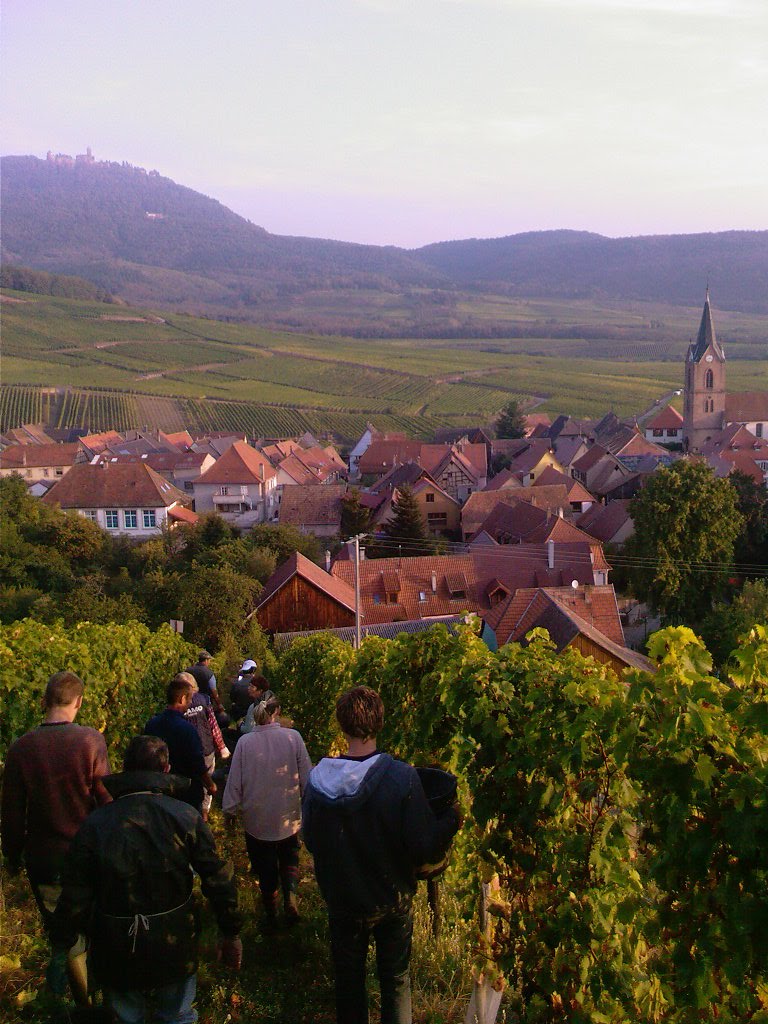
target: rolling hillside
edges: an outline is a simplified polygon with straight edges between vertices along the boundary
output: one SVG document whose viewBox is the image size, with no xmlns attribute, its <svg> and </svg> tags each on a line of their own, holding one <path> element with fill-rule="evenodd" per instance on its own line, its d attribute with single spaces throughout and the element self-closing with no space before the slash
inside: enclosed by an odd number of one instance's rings
<svg viewBox="0 0 768 1024">
<path fill-rule="evenodd" d="M 499 337 L 525 333 L 527 316 L 521 315 L 517 299 L 585 300 L 608 304 L 642 302 L 697 306 L 709 277 L 718 309 L 768 314 L 768 231 L 610 239 L 585 232 L 559 231 L 522 234 L 499 239 L 444 242 L 414 250 L 272 235 L 213 200 L 157 174 L 122 164 L 104 162 L 65 167 L 33 157 L 8 157 L 2 159 L 3 260 L 40 270 L 83 277 L 124 301 L 281 328 L 370 336 Z"/>
</svg>

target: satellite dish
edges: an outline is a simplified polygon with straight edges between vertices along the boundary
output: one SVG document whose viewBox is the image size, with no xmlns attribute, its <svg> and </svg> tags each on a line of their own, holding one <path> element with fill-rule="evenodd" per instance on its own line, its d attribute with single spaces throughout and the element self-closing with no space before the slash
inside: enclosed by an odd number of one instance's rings
<svg viewBox="0 0 768 1024">
<path fill-rule="evenodd" d="M 578 589 L 579 584 L 578 580 L 574 579 L 571 583 L 571 587 L 575 590 Z"/>
</svg>

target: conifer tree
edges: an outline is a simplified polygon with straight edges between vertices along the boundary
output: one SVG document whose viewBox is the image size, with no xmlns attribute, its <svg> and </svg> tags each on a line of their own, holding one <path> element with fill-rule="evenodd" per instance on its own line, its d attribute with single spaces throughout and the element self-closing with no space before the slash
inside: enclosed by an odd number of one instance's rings
<svg viewBox="0 0 768 1024">
<path fill-rule="evenodd" d="M 496 422 L 496 436 L 500 439 L 508 439 L 521 438 L 525 436 L 525 416 L 518 401 L 512 398 L 502 410 Z"/>
<path fill-rule="evenodd" d="M 343 539 L 351 538 L 368 532 L 370 526 L 371 510 L 360 503 L 360 492 L 358 488 L 352 488 L 342 499 L 342 505 L 340 531 Z"/>
<path fill-rule="evenodd" d="M 428 555 L 434 552 L 434 545 L 427 535 L 423 519 L 413 491 L 408 485 L 402 485 L 392 503 L 392 517 L 384 524 L 383 531 L 387 539 L 383 555 L 396 556 L 399 548 L 404 556 Z"/>
</svg>

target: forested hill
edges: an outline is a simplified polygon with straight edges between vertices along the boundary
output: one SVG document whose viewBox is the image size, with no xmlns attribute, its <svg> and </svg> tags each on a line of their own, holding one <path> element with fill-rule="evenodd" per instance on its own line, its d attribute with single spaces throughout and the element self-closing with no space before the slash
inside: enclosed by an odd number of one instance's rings
<svg viewBox="0 0 768 1024">
<path fill-rule="evenodd" d="M 704 283 L 708 279 L 715 284 L 719 307 L 747 312 L 768 312 L 768 231 L 741 231 L 680 235 L 642 236 L 612 239 L 594 233 L 573 231 L 530 232 L 496 239 L 474 239 L 433 244 L 416 251 L 416 255 L 439 272 L 468 288 L 502 283 L 507 293 L 521 296 L 599 298 L 612 298 L 669 303 L 675 305 L 695 305 L 700 302 Z"/>
<path fill-rule="evenodd" d="M 156 174 L 123 164 L 105 162 L 64 166 L 30 157 L 8 157 L 2 159 L 3 260 L 41 270 L 84 277 L 111 294 L 134 303 L 304 328 L 360 330 L 371 323 L 371 308 L 382 303 L 406 309 L 400 327 L 417 324 L 465 330 L 454 309 L 464 292 L 472 302 L 484 293 L 519 297 L 653 302 L 698 306 L 708 277 L 712 283 L 718 308 L 768 313 L 768 231 L 611 239 L 586 232 L 561 231 L 529 233 L 495 239 L 446 242 L 411 250 L 269 234 L 212 199 Z M 370 292 L 383 296 L 366 307 L 358 297 Z M 499 326 L 486 321 L 481 329 L 498 334 Z"/>
</svg>

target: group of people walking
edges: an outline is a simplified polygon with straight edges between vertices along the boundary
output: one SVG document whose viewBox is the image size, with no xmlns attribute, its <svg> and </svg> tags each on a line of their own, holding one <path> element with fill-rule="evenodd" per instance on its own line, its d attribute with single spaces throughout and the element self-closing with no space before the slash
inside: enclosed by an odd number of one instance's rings
<svg viewBox="0 0 768 1024">
<path fill-rule="evenodd" d="M 167 704 L 127 746 L 122 773 L 110 774 L 104 738 L 98 731 L 74 724 L 83 699 L 83 683 L 71 672 L 56 673 L 46 686 L 44 723 L 9 747 L 2 785 L 2 845 L 5 863 L 13 872 L 24 864 L 53 949 L 48 980 L 57 988 L 67 975 L 75 1002 L 88 1002 L 86 962 L 115 1020 L 127 1024 L 144 1022 L 149 993 L 157 1020 L 186 1024 L 195 1020 L 198 921 L 192 883 L 196 873 L 220 928 L 219 956 L 229 968 L 240 969 L 242 920 L 232 867 L 219 857 L 206 819 L 215 787 L 215 755 L 230 758 L 216 715 L 224 713 L 208 652 L 202 651 L 196 665 L 174 677 L 167 687 Z M 240 730 L 228 730 L 231 760 L 221 803 L 227 822 L 241 820 L 251 867 L 259 882 L 265 932 L 276 932 L 281 914 L 287 927 L 301 920 L 297 900 L 300 836 L 313 857 L 316 877 L 327 906 L 338 1024 L 361 1024 L 369 1019 L 364 969 L 370 938 L 376 941 L 382 1024 L 405 1024 L 411 1020 L 409 967 L 417 868 L 442 859 L 460 822 L 456 807 L 439 818 L 433 814 L 415 769 L 377 749 L 384 711 L 380 696 L 365 686 L 349 690 L 337 701 L 336 716 L 348 746 L 345 755 L 323 758 L 313 769 L 301 734 L 283 724 L 280 701 L 250 661 L 243 666 L 238 682 L 245 683 L 250 703 L 245 707 L 243 686 L 231 688 L 234 715 L 245 712 Z"/>
</svg>

